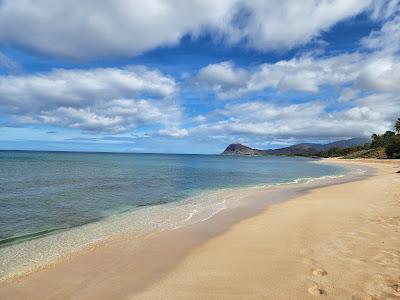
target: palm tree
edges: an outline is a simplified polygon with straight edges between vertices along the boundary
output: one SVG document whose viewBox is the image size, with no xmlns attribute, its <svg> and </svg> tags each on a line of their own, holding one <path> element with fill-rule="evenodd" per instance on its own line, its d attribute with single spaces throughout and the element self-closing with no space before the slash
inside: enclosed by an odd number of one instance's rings
<svg viewBox="0 0 400 300">
<path fill-rule="evenodd" d="M 398 133 L 396 134 L 400 134 L 400 118 L 398 118 L 396 122 L 394 127 L 396 132 Z"/>
</svg>

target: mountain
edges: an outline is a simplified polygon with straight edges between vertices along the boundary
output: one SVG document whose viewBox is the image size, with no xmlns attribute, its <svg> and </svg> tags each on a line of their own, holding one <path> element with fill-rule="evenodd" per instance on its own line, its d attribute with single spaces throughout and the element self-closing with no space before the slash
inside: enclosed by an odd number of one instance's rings
<svg viewBox="0 0 400 300">
<path fill-rule="evenodd" d="M 326 144 L 306 143 L 298 144 L 287 147 L 276 149 L 261 150 L 248 147 L 241 144 L 231 144 L 224 150 L 223 155 L 301 155 L 310 156 L 315 155 L 325 150 L 336 147 L 339 148 L 346 148 L 361 145 L 370 142 L 369 138 L 359 137 L 361 138 L 354 138 L 346 140 L 341 140 L 333 142 Z"/>
<path fill-rule="evenodd" d="M 363 137 L 359 137 L 357 138 L 353 138 L 345 140 L 341 140 L 334 142 L 326 144 L 324 144 L 325 148 L 322 150 L 327 150 L 330 148 L 336 147 L 341 148 L 346 148 L 355 146 L 362 145 L 366 143 L 370 143 L 371 141 L 371 139 L 369 138 Z"/>
<path fill-rule="evenodd" d="M 227 155 L 265 155 L 265 151 L 263 150 L 259 150 L 248 147 L 241 144 L 230 144 L 225 150 L 222 154 Z"/>
</svg>

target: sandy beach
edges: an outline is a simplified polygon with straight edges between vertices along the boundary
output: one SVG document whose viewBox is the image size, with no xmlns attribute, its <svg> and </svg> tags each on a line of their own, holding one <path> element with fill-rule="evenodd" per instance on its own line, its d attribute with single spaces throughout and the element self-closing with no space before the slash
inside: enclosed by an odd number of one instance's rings
<svg viewBox="0 0 400 300">
<path fill-rule="evenodd" d="M 173 299 L 222 299 L 310 299 L 316 296 L 323 296 L 327 299 L 397 299 L 400 295 L 400 176 L 394 172 L 399 170 L 399 162 L 373 163 L 361 161 L 346 161 L 347 164 L 363 164 L 372 166 L 377 169 L 377 174 L 365 180 L 331 186 L 313 190 L 308 194 L 284 203 L 273 206 L 260 215 L 244 221 L 233 227 L 230 231 L 194 250 L 167 276 L 139 295 L 141 299 L 154 299 L 158 297 Z"/>
<path fill-rule="evenodd" d="M 139 244 L 125 235 L 86 250 L 58 263 L 20 278 L 0 284 L 0 299 L 313 299 L 318 296 L 327 299 L 400 299 L 400 184 L 400 161 L 340 160 L 341 164 L 369 166 L 375 170 L 375 174 L 356 181 L 336 183 L 292 193 L 289 200 L 269 206 L 260 213 L 260 207 L 239 209 L 226 215 L 210 219 L 206 225 L 194 225 L 146 239 Z M 267 196 L 272 197 L 274 192 L 261 190 L 245 195 L 254 202 Z"/>
</svg>

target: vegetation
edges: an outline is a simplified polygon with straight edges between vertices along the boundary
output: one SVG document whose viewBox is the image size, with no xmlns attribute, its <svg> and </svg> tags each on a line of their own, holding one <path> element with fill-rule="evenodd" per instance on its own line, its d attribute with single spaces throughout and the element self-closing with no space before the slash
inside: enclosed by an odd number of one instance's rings
<svg viewBox="0 0 400 300">
<path fill-rule="evenodd" d="M 389 140 L 388 143 L 385 148 L 386 154 L 388 158 L 400 158 L 400 135 L 396 135 Z"/>
<path fill-rule="evenodd" d="M 344 148 L 334 147 L 320 153 L 319 154 L 318 156 L 323 157 L 341 157 L 346 156 L 355 152 L 358 152 L 364 150 L 368 150 L 370 149 L 370 145 L 369 144 L 365 144 L 363 145 L 346 148 Z"/>
<path fill-rule="evenodd" d="M 383 134 L 373 134 L 371 137 L 371 142 L 360 146 L 356 146 L 347 148 L 342 148 L 334 147 L 320 153 L 316 156 L 323 157 L 332 157 L 355 158 L 400 158 L 400 118 L 398 118 L 394 126 L 395 132 L 391 131 L 387 131 Z"/>
<path fill-rule="evenodd" d="M 400 118 L 398 118 L 396 122 L 394 128 L 395 126 L 395 130 L 397 134 L 400 134 Z"/>
<path fill-rule="evenodd" d="M 387 157 L 384 148 L 376 148 L 378 149 L 373 149 L 358 151 L 351 153 L 343 157 L 344 158 L 348 159 L 359 158 L 379 158 L 377 159 L 385 158 Z"/>
</svg>

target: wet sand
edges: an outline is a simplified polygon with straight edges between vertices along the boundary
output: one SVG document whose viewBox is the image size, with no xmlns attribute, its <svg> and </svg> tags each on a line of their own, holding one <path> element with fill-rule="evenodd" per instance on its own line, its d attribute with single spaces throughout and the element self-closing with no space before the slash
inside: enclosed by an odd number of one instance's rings
<svg viewBox="0 0 400 300">
<path fill-rule="evenodd" d="M 318 296 L 327 299 L 399 299 L 400 295 L 400 174 L 396 173 L 400 168 L 400 162 L 345 161 L 346 164 L 360 164 L 372 166 L 378 171 L 375 175 L 363 180 L 315 189 L 304 195 L 283 203 L 274 205 L 258 216 L 245 220 L 234 226 L 231 230 L 193 250 L 177 267 L 166 276 L 135 297 L 135 299 L 213 299 L 313 299 Z"/>
<path fill-rule="evenodd" d="M 53 265 L 19 278 L 0 284 L 0 299 L 164 299 L 245 298 L 304 299 L 321 295 L 336 299 L 362 299 L 366 297 L 395 297 L 398 292 L 400 281 L 399 229 L 400 225 L 400 175 L 395 173 L 400 164 L 396 162 L 383 164 L 366 162 L 344 162 L 372 166 L 378 172 L 359 181 L 343 183 L 339 180 L 324 182 L 273 189 L 259 189 L 238 193 L 243 204 L 234 209 L 228 210 L 207 221 L 179 229 L 150 235 L 140 241 L 127 235 L 120 236 L 78 253 Z M 288 201 L 272 205 L 266 199 L 273 199 L 277 202 L 292 198 Z"/>
</svg>

